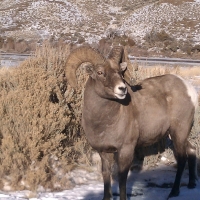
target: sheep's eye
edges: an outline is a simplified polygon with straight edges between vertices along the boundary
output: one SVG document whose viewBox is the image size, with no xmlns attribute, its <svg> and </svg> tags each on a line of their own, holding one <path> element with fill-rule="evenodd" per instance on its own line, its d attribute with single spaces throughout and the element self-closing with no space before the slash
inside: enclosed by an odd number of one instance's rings
<svg viewBox="0 0 200 200">
<path fill-rule="evenodd" d="M 97 71 L 97 73 L 99 76 L 104 74 L 103 73 L 102 71 L 101 71 Z"/>
</svg>

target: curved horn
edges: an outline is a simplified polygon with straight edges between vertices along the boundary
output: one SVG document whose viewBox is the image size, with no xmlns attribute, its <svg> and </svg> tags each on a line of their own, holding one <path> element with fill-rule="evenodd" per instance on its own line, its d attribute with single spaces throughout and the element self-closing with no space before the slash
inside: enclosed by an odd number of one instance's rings
<svg viewBox="0 0 200 200">
<path fill-rule="evenodd" d="M 99 64 L 103 64 L 105 62 L 105 58 L 96 50 L 88 46 L 83 46 L 76 49 L 71 52 L 67 59 L 65 72 L 67 79 L 69 83 L 72 87 L 76 87 L 77 84 L 76 73 L 77 68 L 83 63 L 86 62 L 88 62 L 95 66 L 95 65 Z"/>
<path fill-rule="evenodd" d="M 117 63 L 123 62 L 122 61 L 124 58 L 124 48 L 121 46 L 116 46 L 114 47 L 113 48 L 110 53 L 108 57 L 108 59 L 110 59 L 116 62 Z"/>
<path fill-rule="evenodd" d="M 133 68 L 131 62 L 128 57 L 128 54 L 126 46 L 124 49 L 122 46 L 114 46 L 109 55 L 108 59 L 112 60 L 117 63 L 121 63 L 126 62 L 127 64 L 127 68 L 125 72 L 124 73 L 124 78 L 126 82 L 130 85 L 133 85 L 135 81 L 135 79 L 131 74 L 131 73 L 133 70 Z"/>
<path fill-rule="evenodd" d="M 126 46 L 124 50 L 123 62 L 126 62 L 127 64 L 127 68 L 124 74 L 124 78 L 126 82 L 130 85 L 132 85 L 136 83 L 136 77 L 135 73 L 136 69 L 135 70 L 128 56 L 128 51 Z"/>
</svg>

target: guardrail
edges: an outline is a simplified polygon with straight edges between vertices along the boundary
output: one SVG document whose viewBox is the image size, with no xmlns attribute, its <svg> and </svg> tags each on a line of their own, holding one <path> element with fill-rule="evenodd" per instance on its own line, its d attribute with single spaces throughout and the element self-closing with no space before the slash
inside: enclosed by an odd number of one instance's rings
<svg viewBox="0 0 200 200">
<path fill-rule="evenodd" d="M 5 53 L 1 52 L 0 55 L 1 56 L 23 56 L 21 57 L 26 56 L 24 57 L 28 56 L 27 57 L 34 55 L 34 53 L 25 54 L 11 53 Z"/>
<path fill-rule="evenodd" d="M 151 57 L 139 57 L 129 56 L 129 58 L 132 62 L 136 60 L 137 62 L 146 63 L 153 63 L 168 64 L 172 64 L 189 65 L 200 65 L 200 60 L 194 59 L 196 60 L 192 59 L 188 59 L 174 58 L 167 58 Z"/>
</svg>

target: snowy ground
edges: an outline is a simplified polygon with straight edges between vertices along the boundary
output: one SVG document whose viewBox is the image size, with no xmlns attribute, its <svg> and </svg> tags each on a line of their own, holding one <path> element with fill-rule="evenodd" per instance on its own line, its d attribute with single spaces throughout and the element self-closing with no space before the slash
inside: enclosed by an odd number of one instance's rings
<svg viewBox="0 0 200 200">
<path fill-rule="evenodd" d="M 166 200 L 168 195 L 170 191 L 171 186 L 175 176 L 175 167 L 165 165 L 161 165 L 153 169 L 144 170 L 140 172 L 130 172 L 127 185 L 128 195 L 128 200 Z M 81 199 L 86 200 L 101 200 L 103 196 L 103 185 L 102 181 L 92 180 L 93 178 L 91 176 L 91 180 L 86 184 L 78 185 L 71 190 L 67 190 L 60 192 L 47 192 L 31 193 L 30 191 L 10 192 L 0 192 L 0 200 L 8 199 L 11 200 L 22 199 L 26 199 L 39 200 L 37 199 L 46 200 L 77 200 Z M 196 189 L 188 189 L 186 185 L 188 181 L 188 172 L 189 171 L 185 170 L 182 180 L 181 186 L 180 193 L 179 197 L 173 198 L 171 200 L 188 200 L 190 199 L 195 200 L 199 200 L 200 196 L 200 184 L 198 181 Z M 118 186 L 116 182 L 112 186 L 113 193 L 114 195 L 113 200 L 118 200 L 119 198 Z M 84 179 L 84 176 L 88 176 L 90 174 L 82 170 L 75 171 L 76 176 L 79 176 Z M 90 175 L 93 176 L 95 174 L 91 173 Z"/>
</svg>

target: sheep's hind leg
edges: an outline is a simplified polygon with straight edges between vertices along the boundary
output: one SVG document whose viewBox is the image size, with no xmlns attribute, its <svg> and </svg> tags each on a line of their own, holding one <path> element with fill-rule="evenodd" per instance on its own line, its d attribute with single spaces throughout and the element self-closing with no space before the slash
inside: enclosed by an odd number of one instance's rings
<svg viewBox="0 0 200 200">
<path fill-rule="evenodd" d="M 190 188 L 191 189 L 196 187 L 197 172 L 196 169 L 196 149 L 188 140 L 187 149 L 188 161 L 189 175 L 189 179 L 188 188 Z"/>
<path fill-rule="evenodd" d="M 168 197 L 169 198 L 178 196 L 180 192 L 180 185 L 181 179 L 185 166 L 187 158 L 186 155 L 177 155 L 177 171 L 174 183 L 171 191 Z"/>
<path fill-rule="evenodd" d="M 179 133 L 184 133 L 184 131 L 176 130 L 176 133 L 175 131 L 171 131 L 170 134 L 172 138 L 175 150 L 176 157 L 177 163 L 177 170 L 175 180 L 171 191 L 168 197 L 168 199 L 172 197 L 175 197 L 179 195 L 180 191 L 180 185 L 181 179 L 185 166 L 187 159 L 186 149 L 187 147 L 187 134 L 182 134 L 182 137 L 180 137 L 176 134 Z"/>
<path fill-rule="evenodd" d="M 103 200 L 110 200 L 112 199 L 111 184 L 111 164 L 109 158 L 109 154 L 104 152 L 99 152 L 100 158 L 101 156 L 102 166 L 102 174 L 104 182 L 104 195 Z"/>
</svg>

